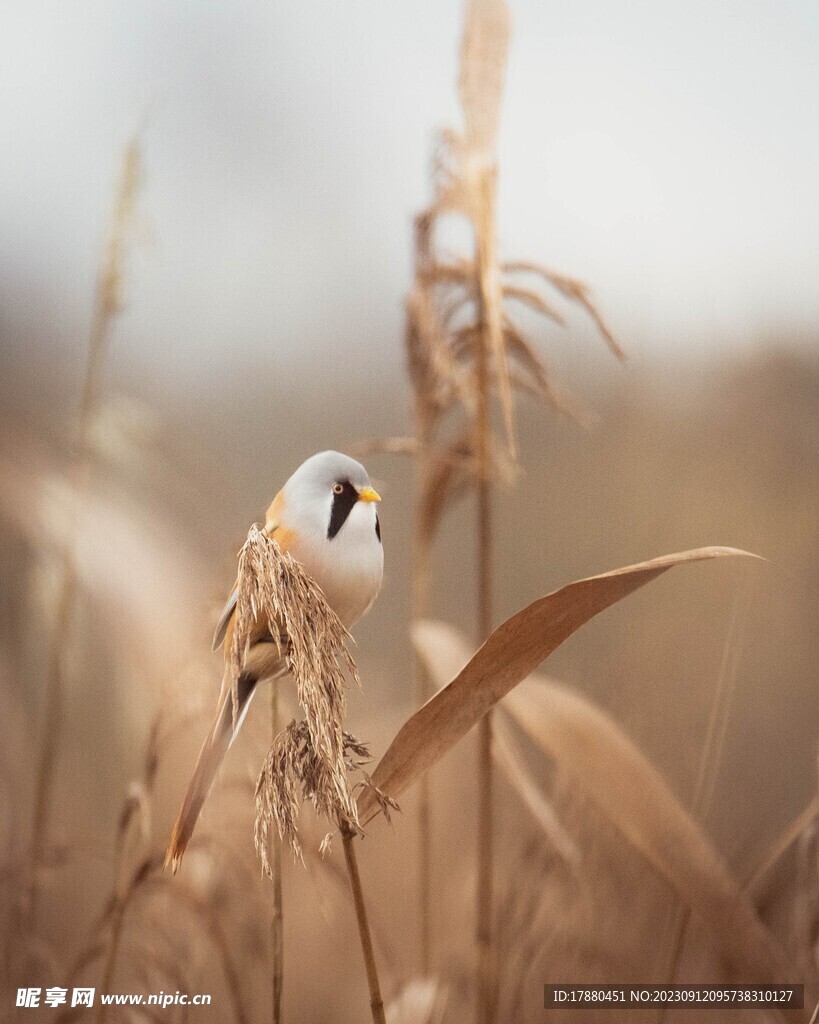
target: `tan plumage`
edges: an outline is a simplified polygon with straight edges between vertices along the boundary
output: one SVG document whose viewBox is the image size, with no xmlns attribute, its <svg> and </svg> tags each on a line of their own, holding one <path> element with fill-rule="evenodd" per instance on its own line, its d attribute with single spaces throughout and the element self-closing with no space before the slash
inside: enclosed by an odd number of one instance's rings
<svg viewBox="0 0 819 1024">
<path fill-rule="evenodd" d="M 374 502 L 381 500 L 372 488 L 365 468 L 345 455 L 333 451 L 316 454 L 300 466 L 271 503 L 266 516 L 265 532 L 274 537 L 282 551 L 288 552 L 302 564 L 321 587 L 330 604 L 345 626 L 350 627 L 370 608 L 380 589 L 383 572 L 383 554 Z M 236 592 L 234 588 L 220 617 L 214 636 L 214 650 L 223 645 L 226 659 L 220 695 L 212 725 L 199 754 L 189 786 L 169 842 L 164 863 L 176 871 L 189 842 L 202 807 L 225 756 L 242 723 L 259 682 L 287 673 L 286 660 L 270 637 L 267 623 L 260 620 L 254 629 L 238 683 L 240 713 L 234 724 L 229 656 L 235 619 Z"/>
</svg>

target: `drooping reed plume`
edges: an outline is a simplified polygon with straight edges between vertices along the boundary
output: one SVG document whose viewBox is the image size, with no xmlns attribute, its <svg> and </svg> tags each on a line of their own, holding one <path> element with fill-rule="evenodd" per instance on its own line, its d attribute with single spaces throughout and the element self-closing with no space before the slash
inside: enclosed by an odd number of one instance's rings
<svg viewBox="0 0 819 1024">
<path fill-rule="evenodd" d="M 290 554 L 282 552 L 275 540 L 253 526 L 239 556 L 236 623 L 231 650 L 234 714 L 238 714 L 238 683 L 254 623 L 265 622 L 296 683 L 298 701 L 306 716 L 303 723 L 291 723 L 273 745 L 260 775 L 258 793 L 257 847 L 266 869 L 270 869 L 268 838 L 270 825 L 274 820 L 282 839 L 287 839 L 298 853 L 297 809 L 294 785 L 299 781 L 318 811 L 332 820 L 358 828 L 355 802 L 348 784 L 343 723 L 346 707 L 346 671 L 358 682 L 355 663 L 347 647 L 348 633 L 309 574 Z"/>
<path fill-rule="evenodd" d="M 458 89 L 464 118 L 462 129 L 442 132 L 434 164 L 432 202 L 415 219 L 415 277 L 407 302 L 406 351 L 412 394 L 413 438 L 386 441 L 382 450 L 411 453 L 415 456 L 416 498 L 412 591 L 412 619 L 416 621 L 429 615 L 432 549 L 443 513 L 465 494 L 474 493 L 476 505 L 477 637 L 482 641 L 492 629 L 493 552 L 492 491 L 495 480 L 513 477 L 517 455 L 514 409 L 515 391 L 532 395 L 562 413 L 580 418 L 571 401 L 553 382 L 548 367 L 515 320 L 514 305 L 521 305 L 564 327 L 563 315 L 544 294 L 544 287 L 587 311 L 606 344 L 619 359 L 623 354 L 582 282 L 529 261 L 502 262 L 497 240 L 498 133 L 511 19 L 504 0 L 467 0 Z M 479 728 L 479 788 L 477 937 L 480 954 L 479 1007 L 490 1007 L 493 976 L 491 930 L 493 869 L 491 719 L 488 715 Z M 430 968 L 432 929 L 430 909 L 431 833 L 429 781 L 421 783 L 419 843 L 420 881 L 420 958 L 423 972 Z M 469 252 L 448 256 L 441 236 L 453 216 L 467 222 L 472 240 Z M 432 687 L 422 665 L 415 659 L 416 696 L 420 703 L 429 697 Z M 503 425 L 499 435 L 494 429 L 496 405 Z"/>
</svg>

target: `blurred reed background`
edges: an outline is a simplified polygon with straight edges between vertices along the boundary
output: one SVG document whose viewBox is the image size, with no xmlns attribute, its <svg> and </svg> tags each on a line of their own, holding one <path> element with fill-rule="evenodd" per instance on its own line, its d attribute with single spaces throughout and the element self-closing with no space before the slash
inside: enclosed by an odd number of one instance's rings
<svg viewBox="0 0 819 1024">
<path fill-rule="evenodd" d="M 0 110 L 10 143 L 2 184 L 0 528 L 0 963 L 2 1016 L 11 1018 L 17 986 L 85 983 L 115 991 L 213 991 L 213 1007 L 189 1010 L 188 1020 L 270 1020 L 270 883 L 261 878 L 253 846 L 253 786 L 271 737 L 263 700 L 254 708 L 202 819 L 201 840 L 174 881 L 157 869 L 222 673 L 209 639 L 247 529 L 302 458 L 325 447 L 349 448 L 411 431 L 401 304 L 412 283 L 412 216 L 428 203 L 433 129 L 458 120 L 453 86 L 461 11 L 459 4 L 333 12 L 313 4 L 283 14 L 210 5 L 202 17 L 182 4 L 99 20 L 98 3 L 76 9 L 10 7 L 3 17 L 7 98 Z M 524 315 L 527 334 L 590 420 L 584 427 L 521 398 L 516 411 L 521 477 L 494 488 L 495 623 L 571 579 L 705 543 L 739 546 L 766 556 L 771 566 L 720 564 L 678 570 L 594 620 L 548 660 L 548 671 L 610 714 L 699 820 L 795 966 L 795 978 L 817 985 L 818 956 L 816 582 L 819 575 L 819 310 L 816 305 L 815 126 L 789 102 L 817 85 L 805 55 L 819 28 L 813 8 L 727 5 L 695 39 L 648 5 L 628 5 L 612 33 L 600 5 L 581 5 L 575 17 L 527 2 L 511 7 L 515 23 L 500 145 L 500 255 L 533 258 L 588 279 L 630 357 L 624 367 L 609 359 L 579 315 L 568 333 Z M 503 949 L 496 1020 L 541 1020 L 544 981 L 667 981 L 679 899 L 566 776 L 532 747 L 524 755 L 581 861 L 567 865 L 501 775 L 495 779 L 495 930 Z M 473 1019 L 476 745 L 470 736 L 431 772 L 431 972 L 424 982 L 419 970 L 417 793 L 405 794 L 392 828 L 375 821 L 358 849 L 390 1023 Z M 285 858 L 285 1021 L 364 1020 L 367 996 L 339 849 L 325 863 L 312 856 L 326 828 L 307 824 L 306 868 Z M 363 690 L 350 692 L 349 728 L 379 756 L 416 705 L 408 632 L 414 499 L 411 474 L 399 455 L 365 458 L 383 500 L 386 588 L 355 636 Z M 443 519 L 433 560 L 428 612 L 475 635 L 474 531 L 469 507 L 461 504 Z M 55 648 L 62 684 L 51 803 L 39 841 L 33 824 Z M 682 980 L 710 981 L 724 976 L 713 936 L 693 919 L 676 970 Z M 122 259 L 107 241 L 122 155 L 137 124 L 133 216 L 112 219 Z M 719 757 L 697 785 L 716 694 L 722 700 Z M 78 407 L 89 378 L 88 331 L 104 349 L 78 441 Z M 673 137 L 688 190 L 679 189 L 661 141 Z M 673 88 L 662 55 L 689 74 Z M 111 1009 L 107 1020 L 144 1019 Z M 283 717 L 295 710 L 283 685 Z"/>
</svg>

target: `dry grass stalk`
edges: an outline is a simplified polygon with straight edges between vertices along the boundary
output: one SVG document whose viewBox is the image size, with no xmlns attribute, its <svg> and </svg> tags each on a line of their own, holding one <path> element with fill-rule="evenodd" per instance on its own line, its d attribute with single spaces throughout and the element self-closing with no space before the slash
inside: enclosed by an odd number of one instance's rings
<svg viewBox="0 0 819 1024">
<path fill-rule="evenodd" d="M 796 939 L 796 947 L 799 951 L 799 973 L 811 986 L 814 992 L 819 984 L 819 821 L 815 820 L 798 839 L 796 847 L 797 865 L 795 876 L 795 887 L 800 896 L 795 910 L 793 931 Z"/>
<path fill-rule="evenodd" d="M 815 795 L 804 809 L 786 828 L 776 840 L 770 849 L 744 881 L 743 886 L 750 894 L 755 896 L 762 887 L 767 876 L 790 848 L 807 829 L 819 821 L 819 795 Z"/>
<path fill-rule="evenodd" d="M 242 1024 L 248 1020 L 243 1004 L 241 983 L 223 922 L 210 893 L 203 894 L 178 879 L 170 881 L 163 871 L 163 857 L 152 849 L 152 814 L 156 776 L 160 761 L 161 745 L 170 733 L 161 729 L 161 716 L 157 714 L 150 728 L 142 775 L 129 786 L 119 818 L 115 844 L 114 889 L 100 918 L 91 930 L 88 941 L 69 972 L 69 984 L 75 984 L 97 961 L 101 961 L 100 992 L 111 992 L 118 969 L 126 936 L 126 923 L 136 904 L 150 905 L 152 900 L 161 905 L 166 902 L 194 917 L 198 926 L 194 934 L 205 938 L 217 951 L 229 992 L 233 1019 Z M 177 916 L 164 912 L 150 928 L 150 940 L 139 960 L 147 972 L 145 987 L 155 987 L 156 978 L 172 976 L 176 988 L 191 991 L 196 987 L 194 980 L 177 966 L 186 958 L 177 956 L 170 966 L 164 963 L 159 952 L 161 939 Z M 108 1006 L 99 1002 L 94 1020 L 101 1024 L 107 1019 Z M 74 1010 L 66 1008 L 55 1020 L 73 1020 Z M 139 928 L 132 924 L 132 942 L 138 938 Z"/>
<path fill-rule="evenodd" d="M 272 995 L 272 1024 L 280 1024 L 282 1017 L 282 1001 L 284 977 L 284 935 L 281 840 L 272 839 L 271 871 L 273 891 L 273 903 L 271 925 Z M 274 679 L 271 683 L 271 743 L 275 743 L 280 728 L 279 717 L 279 702 L 278 681 Z"/>
<path fill-rule="evenodd" d="M 93 435 L 101 395 L 103 370 L 115 321 L 122 308 L 123 272 L 128 239 L 133 220 L 140 176 L 139 140 L 133 139 L 125 149 L 111 220 L 110 233 L 98 279 L 85 373 L 71 458 L 70 475 L 74 497 L 72 519 L 61 554 L 61 567 L 44 698 L 42 749 L 36 774 L 31 846 L 31 867 L 34 880 L 44 850 L 60 737 L 65 670 L 64 659 L 70 636 L 72 613 L 78 593 L 78 576 L 75 561 L 74 545 L 80 511 L 89 487 L 92 465 Z M 32 880 L 30 912 L 33 921 L 36 914 L 37 884 Z"/>
<path fill-rule="evenodd" d="M 691 811 L 694 820 L 706 826 L 713 803 L 716 782 L 721 764 L 736 685 L 739 664 L 752 588 L 749 574 L 742 589 L 737 593 L 716 684 L 708 725 L 693 796 Z M 664 977 L 672 984 L 676 982 L 690 918 L 690 907 L 683 902 L 677 909 L 672 926 L 672 934 Z M 667 1017 L 667 1008 L 660 1008 L 656 1024 L 662 1024 Z"/>
<path fill-rule="evenodd" d="M 133 843 L 132 831 L 137 830 L 137 841 L 146 839 L 150 834 L 151 798 L 159 762 L 159 741 L 160 719 L 158 715 L 152 724 L 149 734 L 142 778 L 132 783 L 128 790 L 122 807 L 117 832 L 115 848 L 115 885 L 110 907 L 110 936 L 102 974 L 101 991 L 107 992 L 111 990 L 118 959 L 127 909 L 140 883 L 148 874 L 147 861 L 142 861 L 134 872 L 128 873 L 129 841 Z M 103 1024 L 108 1008 L 100 1003 L 96 1016 L 97 1024 Z"/>
<path fill-rule="evenodd" d="M 464 131 L 442 133 L 435 169 L 435 194 L 431 205 L 417 216 L 415 227 L 415 281 L 407 301 L 406 362 L 413 391 L 417 504 L 413 565 L 412 612 L 414 621 L 428 614 L 431 549 L 441 515 L 456 499 L 474 487 L 477 501 L 478 637 L 483 640 L 492 628 L 492 578 L 493 574 L 492 487 L 499 456 L 514 463 L 516 456 L 513 391 L 526 392 L 577 418 L 573 405 L 553 384 L 545 363 L 516 325 L 508 308 L 518 301 L 557 324 L 566 323 L 561 313 L 538 291 L 505 278 L 524 272 L 536 275 L 547 287 L 587 311 L 616 355 L 623 355 L 581 282 L 529 263 L 500 263 L 497 241 L 497 142 L 511 20 L 504 0 L 467 0 L 461 52 L 459 90 Z M 492 877 L 491 723 L 482 723 L 479 741 L 480 785 L 478 941 L 485 961 L 489 957 Z M 421 969 L 428 970 L 430 955 L 430 814 L 428 782 L 424 780 L 420 804 Z M 441 255 L 436 237 L 440 222 L 453 215 L 464 219 L 472 230 L 473 252 L 467 257 L 454 258 Z M 492 404 L 497 397 L 504 427 L 502 444 L 492 437 Z M 415 676 L 419 704 L 431 694 L 423 668 L 416 661 Z M 452 417 L 465 421 L 452 433 Z M 483 965 L 484 988 L 491 970 Z"/>
<path fill-rule="evenodd" d="M 341 824 L 341 830 L 343 847 L 349 876 L 368 984 L 373 1024 L 386 1024 L 386 1019 L 372 941 L 354 845 L 355 832 L 346 824 Z"/>
</svg>

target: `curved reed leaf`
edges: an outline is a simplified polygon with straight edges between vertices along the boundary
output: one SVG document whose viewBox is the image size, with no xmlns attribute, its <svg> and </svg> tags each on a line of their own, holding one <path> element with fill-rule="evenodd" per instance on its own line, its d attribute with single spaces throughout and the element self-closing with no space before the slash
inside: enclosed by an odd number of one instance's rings
<svg viewBox="0 0 819 1024">
<path fill-rule="evenodd" d="M 599 613 L 672 568 L 685 563 L 725 557 L 759 558 L 751 553 L 728 547 L 708 547 L 668 555 L 572 583 L 530 604 L 496 629 L 462 671 L 416 712 L 399 731 L 372 776 L 373 785 L 391 797 L 396 798 L 458 742 L 502 698 L 574 632 Z M 368 788 L 359 799 L 359 820 L 364 824 L 379 812 L 376 794 Z M 416 637 L 423 637 L 423 624 L 415 624 Z"/>
</svg>

